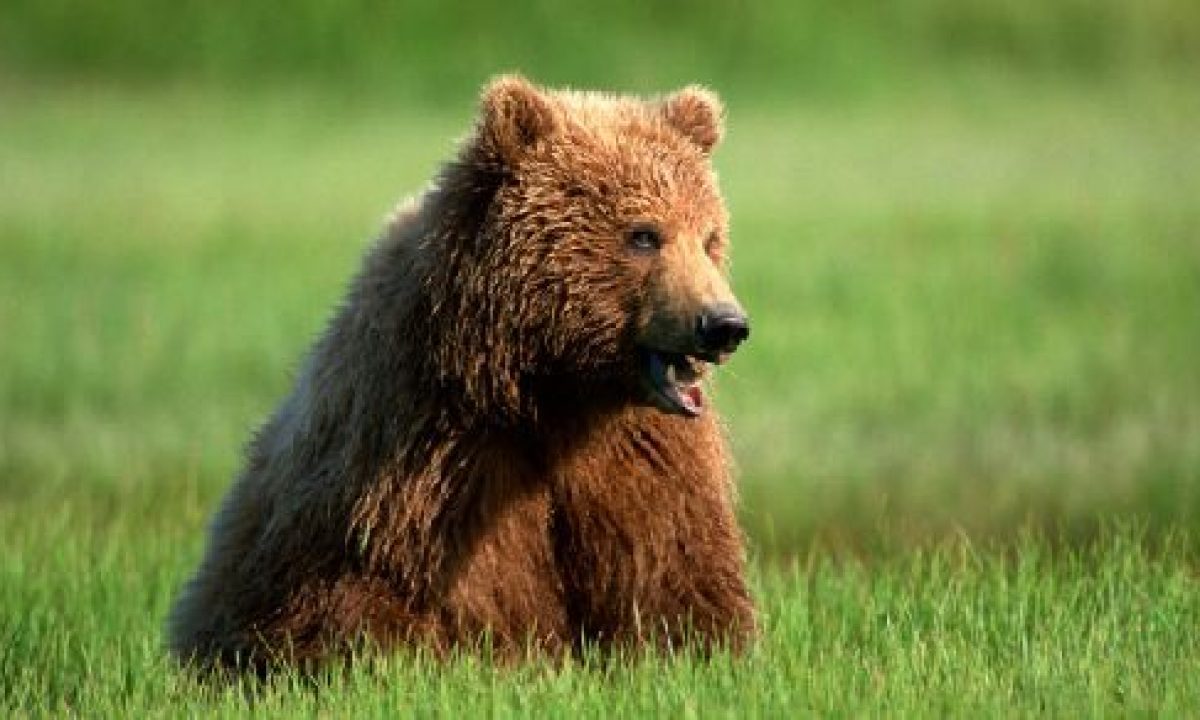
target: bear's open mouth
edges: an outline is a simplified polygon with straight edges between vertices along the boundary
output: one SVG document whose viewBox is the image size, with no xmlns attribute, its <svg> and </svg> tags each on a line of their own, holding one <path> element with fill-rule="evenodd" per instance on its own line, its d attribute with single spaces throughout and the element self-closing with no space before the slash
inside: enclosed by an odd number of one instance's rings
<svg viewBox="0 0 1200 720">
<path fill-rule="evenodd" d="M 680 353 L 674 353 L 643 348 L 641 354 L 643 383 L 655 405 L 665 411 L 692 417 L 700 416 L 705 409 L 705 398 L 702 383 L 705 360 L 699 357 Z"/>
</svg>

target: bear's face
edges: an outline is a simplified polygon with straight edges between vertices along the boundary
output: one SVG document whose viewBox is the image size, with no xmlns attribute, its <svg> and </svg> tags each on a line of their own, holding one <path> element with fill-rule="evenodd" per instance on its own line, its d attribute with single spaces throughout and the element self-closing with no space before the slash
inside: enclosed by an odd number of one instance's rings
<svg viewBox="0 0 1200 720">
<path fill-rule="evenodd" d="M 486 265 L 509 280 L 504 301 L 513 315 L 508 335 L 522 344 L 525 371 L 619 386 L 667 412 L 693 416 L 702 413 L 705 403 L 701 382 L 708 364 L 724 362 L 748 334 L 748 322 L 731 290 L 726 276 L 727 216 L 708 157 L 721 135 L 721 108 L 714 95 L 691 87 L 661 101 L 647 102 L 589 94 L 543 91 L 518 78 L 503 78 L 485 92 L 478 142 L 502 175 L 482 231 L 488 248 Z"/>
</svg>

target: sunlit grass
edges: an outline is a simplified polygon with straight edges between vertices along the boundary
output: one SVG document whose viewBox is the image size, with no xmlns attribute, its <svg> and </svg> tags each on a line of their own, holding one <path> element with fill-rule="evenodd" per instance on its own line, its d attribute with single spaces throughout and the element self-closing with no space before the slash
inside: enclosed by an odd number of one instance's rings
<svg viewBox="0 0 1200 720">
<path fill-rule="evenodd" d="M 173 667 L 159 645 L 158 624 L 190 553 L 180 553 L 180 534 L 167 531 L 150 543 L 138 518 L 127 517 L 100 530 L 80 529 L 60 513 L 6 535 L 25 545 L 22 555 L 7 554 L 0 565 L 0 606 L 0 709 L 59 716 L 67 712 L 108 716 L 265 713 L 269 715 L 319 714 L 346 717 L 410 715 L 456 717 L 467 715 L 578 717 L 714 715 L 773 717 L 811 712 L 913 714 L 954 713 L 1077 715 L 1154 709 L 1168 714 L 1187 713 L 1200 690 L 1194 668 L 1200 657 L 1196 620 L 1200 605 L 1186 545 L 1169 539 L 1151 556 L 1136 528 L 1114 528 L 1094 544 L 1053 554 L 1044 540 L 1028 534 L 1005 550 L 956 542 L 871 564 L 836 563 L 816 555 L 787 568 L 757 574 L 756 590 L 763 619 L 762 641 L 746 658 L 651 658 L 498 666 L 472 655 L 444 663 L 411 654 L 361 660 L 350 673 L 333 672 L 312 682 L 284 675 L 268 685 L 244 688 L 199 683 Z"/>
</svg>

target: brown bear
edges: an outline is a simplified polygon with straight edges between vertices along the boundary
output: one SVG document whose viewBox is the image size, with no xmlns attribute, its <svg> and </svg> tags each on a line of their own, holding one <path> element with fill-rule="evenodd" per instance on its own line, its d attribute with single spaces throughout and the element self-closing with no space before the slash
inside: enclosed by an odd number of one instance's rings
<svg viewBox="0 0 1200 720">
<path fill-rule="evenodd" d="M 252 440 L 247 463 L 212 522 L 206 556 L 169 614 L 169 643 L 176 657 L 201 666 L 269 669 L 283 663 L 310 664 L 359 646 L 490 649 L 501 656 L 573 653 L 582 648 L 741 648 L 754 633 L 755 617 L 745 578 L 743 540 L 733 512 L 734 490 L 721 423 L 705 400 L 707 368 L 725 360 L 748 334 L 748 323 L 727 282 L 727 217 L 709 158 L 723 131 L 721 104 L 711 92 L 694 86 L 652 101 L 594 93 L 545 90 L 509 75 L 485 88 L 475 130 L 425 193 L 400 207 L 369 254 L 346 299 L 300 370 L 293 390 Z"/>
</svg>

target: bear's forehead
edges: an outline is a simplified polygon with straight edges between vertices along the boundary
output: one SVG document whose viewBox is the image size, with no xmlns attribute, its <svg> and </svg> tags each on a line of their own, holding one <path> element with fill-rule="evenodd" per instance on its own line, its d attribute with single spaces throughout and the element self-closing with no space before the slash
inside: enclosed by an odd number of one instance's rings
<svg viewBox="0 0 1200 720">
<path fill-rule="evenodd" d="M 677 144 L 678 134 L 670 130 L 663 118 L 660 103 L 594 92 L 562 91 L 553 95 L 569 134 L 585 134 L 601 140 L 677 145 L 676 149 L 683 151 L 685 146 Z"/>
<path fill-rule="evenodd" d="M 558 98 L 563 123 L 551 144 L 549 161 L 571 175 L 614 181 L 629 186 L 644 186 L 644 190 L 674 190 L 715 200 L 717 195 L 715 179 L 707 157 L 669 125 L 662 116 L 657 103 L 587 92 L 567 91 L 559 94 Z"/>
<path fill-rule="evenodd" d="M 567 140 L 551 153 L 543 178 L 566 193 L 580 192 L 622 215 L 640 216 L 664 222 L 672 220 L 686 224 L 708 226 L 722 223 L 724 209 L 714 176 L 706 165 L 687 154 L 675 152 L 656 137 L 589 136 L 585 141 Z"/>
<path fill-rule="evenodd" d="M 526 161 L 523 174 L 531 187 L 539 187 L 538 195 L 547 200 L 563 195 L 588 197 L 600 209 L 606 209 L 621 217 L 651 220 L 673 231 L 708 232 L 725 224 L 725 209 L 707 156 L 666 122 L 658 102 L 594 92 L 556 91 L 548 94 L 554 101 L 558 122 L 554 132 Z"/>
</svg>

